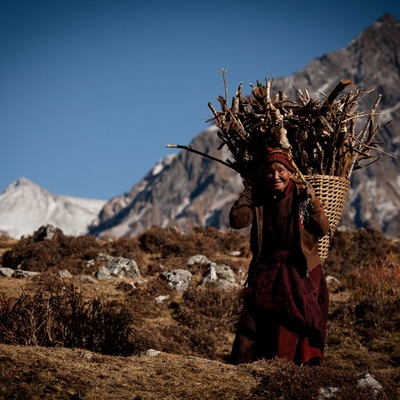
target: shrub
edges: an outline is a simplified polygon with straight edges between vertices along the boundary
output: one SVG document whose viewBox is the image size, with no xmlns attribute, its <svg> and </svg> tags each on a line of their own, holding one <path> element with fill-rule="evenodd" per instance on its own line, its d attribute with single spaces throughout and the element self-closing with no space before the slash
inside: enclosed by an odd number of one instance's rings
<svg viewBox="0 0 400 400">
<path fill-rule="evenodd" d="M 6 344 L 21 345 L 60 346 L 68 348 L 82 348 L 108 355 L 128 355 L 134 353 L 134 343 L 130 342 L 133 320 L 132 315 L 120 304 L 104 301 L 101 297 L 85 299 L 83 291 L 71 283 L 67 283 L 55 278 L 51 280 L 41 280 L 34 289 L 33 293 L 22 292 L 17 298 L 13 299 L 0 295 L 0 341 Z"/>
<path fill-rule="evenodd" d="M 368 265 L 376 259 L 382 259 L 391 254 L 393 258 L 400 262 L 400 249 L 397 243 L 384 236 L 381 232 L 371 229 L 361 229 L 353 231 L 343 231 L 337 230 L 334 235 L 325 265 L 328 272 L 341 279 L 347 276 L 350 271 Z"/>
<path fill-rule="evenodd" d="M 346 347 L 345 357 L 349 359 L 354 358 L 353 364 L 361 365 L 367 362 L 371 365 L 382 363 L 389 365 L 398 365 L 400 358 L 399 332 L 400 322 L 400 264 L 390 255 L 384 259 L 377 259 L 362 268 L 354 269 L 349 273 L 344 285 L 348 291 L 348 301 L 331 304 L 330 311 L 328 337 L 328 345 L 332 347 L 331 352 L 333 354 Z"/>
<path fill-rule="evenodd" d="M 21 239 L 12 249 L 6 252 L 3 256 L 3 267 L 14 269 L 20 268 L 29 271 L 45 272 L 50 269 L 67 269 L 72 273 L 81 273 L 86 269 L 88 261 L 96 258 L 102 248 L 93 236 L 81 236 L 77 237 L 67 236 L 61 234 L 52 239 L 42 240 L 38 241 L 31 237 Z"/>
<path fill-rule="evenodd" d="M 191 342 L 191 348 L 200 356 L 212 359 L 221 358 L 227 359 L 229 354 L 220 354 L 216 351 L 217 345 L 226 351 L 226 346 L 220 344 L 228 341 L 226 334 L 233 334 L 235 329 L 235 324 L 239 317 L 241 304 L 239 302 L 239 293 L 237 289 L 227 290 L 221 290 L 210 285 L 206 287 L 201 286 L 188 290 L 183 296 L 181 302 L 171 304 L 173 318 L 183 331 L 188 331 L 187 335 Z M 228 346 L 230 351 L 231 342 Z"/>
<path fill-rule="evenodd" d="M 197 254 L 203 254 L 207 256 L 212 256 L 218 253 L 226 254 L 234 250 L 238 250 L 243 253 L 247 253 L 249 248 L 248 239 L 243 235 L 234 231 L 223 232 L 211 227 L 205 228 L 194 228 L 193 232 L 185 233 L 175 228 L 167 228 L 153 227 L 143 233 L 138 237 L 142 250 L 153 254 L 157 254 L 162 258 L 174 256 L 187 257 Z"/>
<path fill-rule="evenodd" d="M 396 399 L 396 395 L 390 389 L 385 387 L 381 391 L 371 385 L 363 385 L 359 382 L 365 378 L 365 373 L 359 373 L 351 371 L 339 371 L 323 367 L 314 368 L 306 367 L 299 367 L 287 361 L 278 359 L 269 361 L 261 361 L 247 367 L 253 371 L 253 375 L 257 378 L 258 383 L 248 398 L 260 400 L 264 399 L 301 400 L 319 399 L 352 400 L 363 400 L 367 398 L 374 399 L 389 400 Z"/>
</svg>

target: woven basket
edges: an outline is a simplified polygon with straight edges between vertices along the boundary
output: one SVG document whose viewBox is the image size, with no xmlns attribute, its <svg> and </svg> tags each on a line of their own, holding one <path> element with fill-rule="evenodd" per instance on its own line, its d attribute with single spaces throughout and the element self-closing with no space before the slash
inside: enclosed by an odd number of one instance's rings
<svg viewBox="0 0 400 400">
<path fill-rule="evenodd" d="M 317 195 L 322 202 L 325 212 L 330 223 L 330 229 L 329 233 L 319 240 L 319 246 L 318 250 L 322 263 L 327 259 L 331 240 L 340 220 L 347 197 L 350 185 L 350 181 L 348 179 L 340 177 L 328 175 L 305 175 L 305 179 L 312 185 Z"/>
</svg>

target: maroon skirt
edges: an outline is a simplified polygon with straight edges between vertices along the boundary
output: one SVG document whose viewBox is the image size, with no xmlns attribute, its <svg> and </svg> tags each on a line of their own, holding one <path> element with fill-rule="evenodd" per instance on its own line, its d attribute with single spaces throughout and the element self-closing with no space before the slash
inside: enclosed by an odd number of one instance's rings
<svg viewBox="0 0 400 400">
<path fill-rule="evenodd" d="M 300 272 L 288 261 L 287 252 L 279 253 L 277 261 L 269 266 L 265 265 L 257 265 L 250 274 L 247 287 L 243 289 L 244 306 L 241 318 L 238 324 L 230 360 L 235 364 L 251 362 L 264 358 L 268 359 L 276 357 L 290 359 L 298 365 L 322 360 L 324 348 L 329 297 L 321 265 L 313 269 L 310 274 Z"/>
</svg>

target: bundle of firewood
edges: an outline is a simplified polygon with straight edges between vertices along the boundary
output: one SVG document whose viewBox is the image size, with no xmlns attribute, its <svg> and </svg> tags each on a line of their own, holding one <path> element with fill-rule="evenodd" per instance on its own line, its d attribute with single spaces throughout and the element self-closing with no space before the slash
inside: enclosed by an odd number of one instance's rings
<svg viewBox="0 0 400 400">
<path fill-rule="evenodd" d="M 323 263 L 327 257 L 331 239 L 338 225 L 346 200 L 350 184 L 350 177 L 354 169 L 362 168 L 379 159 L 383 152 L 373 140 L 378 132 L 383 126 L 375 124 L 376 111 L 382 96 L 378 95 L 371 109 L 367 112 L 359 112 L 360 103 L 364 96 L 372 92 L 365 92 L 358 88 L 349 80 L 341 80 L 330 94 L 321 101 L 311 98 L 307 90 L 299 90 L 297 100 L 291 100 L 283 90 L 271 96 L 272 80 L 265 78 L 265 85 L 257 81 L 257 86 L 252 86 L 252 96 L 243 96 L 241 83 L 230 105 L 228 100 L 225 70 L 223 70 L 225 97 L 218 96 L 221 111 L 217 111 L 211 103 L 207 103 L 213 114 L 211 119 L 219 129 L 217 133 L 222 142 L 219 149 L 226 145 L 233 159 L 222 160 L 187 146 L 170 144 L 166 147 L 185 149 L 226 165 L 238 172 L 244 180 L 255 177 L 258 173 L 269 148 L 283 148 L 289 150 L 297 169 L 297 173 L 305 185 L 311 184 L 323 204 L 330 223 L 330 232 L 319 240 L 319 252 Z M 379 155 L 371 154 L 372 150 Z"/>
<path fill-rule="evenodd" d="M 329 95 L 325 95 L 324 101 L 319 101 L 310 97 L 307 90 L 299 91 L 296 100 L 290 99 L 282 90 L 275 95 L 271 94 L 272 80 L 265 78 L 265 85 L 257 81 L 257 86 L 250 85 L 252 89 L 252 96 L 243 96 L 241 82 L 230 105 L 226 97 L 218 96 L 221 111 L 217 111 L 211 103 L 207 104 L 213 113 L 211 118 L 219 128 L 218 135 L 222 141 L 220 148 L 226 144 L 234 160 L 227 160 L 228 165 L 245 178 L 254 173 L 265 156 L 268 147 L 281 147 L 289 150 L 299 170 L 303 175 L 329 175 L 349 179 L 353 169 L 361 168 L 377 160 L 380 156 L 371 154 L 372 149 L 382 153 L 373 141 L 375 136 L 382 126 L 375 124 L 376 112 L 381 96 L 378 96 L 372 108 L 367 113 L 358 111 L 360 101 L 367 93 L 358 88 L 349 80 L 341 80 Z"/>
</svg>

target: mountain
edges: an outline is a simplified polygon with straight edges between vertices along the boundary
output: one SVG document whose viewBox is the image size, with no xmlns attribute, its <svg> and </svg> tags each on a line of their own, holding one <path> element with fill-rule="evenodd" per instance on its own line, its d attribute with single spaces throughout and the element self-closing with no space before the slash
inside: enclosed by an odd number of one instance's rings
<svg viewBox="0 0 400 400">
<path fill-rule="evenodd" d="M 380 230 L 386 234 L 395 236 L 400 234 L 400 170 L 399 166 L 400 152 L 399 148 L 400 144 L 400 96 L 399 92 L 400 82 L 400 22 L 390 14 L 386 14 L 352 41 L 344 49 L 327 54 L 320 58 L 311 61 L 304 70 L 292 76 L 274 81 L 274 87 L 279 88 L 309 88 L 310 93 L 329 92 L 341 78 L 350 79 L 359 87 L 366 91 L 374 89 L 373 93 L 365 98 L 364 110 L 369 110 L 375 100 L 378 93 L 382 95 L 379 109 L 381 113 L 379 120 L 381 124 L 392 122 L 376 135 L 376 142 L 382 143 L 381 148 L 397 158 L 382 155 L 379 161 L 363 169 L 353 172 L 351 186 L 341 222 L 342 226 L 352 228 L 369 227 Z M 286 90 L 290 95 L 294 95 L 294 89 Z"/>
<path fill-rule="evenodd" d="M 371 227 L 390 235 L 400 235 L 400 188 L 399 157 L 400 83 L 400 22 L 387 13 L 343 48 L 313 60 L 302 70 L 290 76 L 274 79 L 273 86 L 274 91 L 283 90 L 291 97 L 295 97 L 298 89 L 307 89 L 312 97 L 321 99 L 321 93 L 329 93 L 341 79 L 351 79 L 357 86 L 366 90 L 374 89 L 376 94 L 382 94 L 380 124 L 393 120 L 378 133 L 376 140 L 382 143 L 381 148 L 388 153 L 397 157 L 397 159 L 383 155 L 378 162 L 353 172 L 351 186 L 340 226 L 350 228 Z M 173 225 L 184 228 L 210 225 L 223 229 L 228 227 L 228 211 L 242 186 L 239 176 L 228 167 L 184 150 L 177 154 L 169 154 L 154 167 L 144 178 L 128 192 L 109 201 L 100 212 L 98 220 L 90 226 L 89 232 L 101 236 L 133 236 L 154 225 L 163 226 Z M 193 148 L 226 161 L 229 156 L 225 149 L 217 150 L 221 141 L 217 138 L 215 126 L 211 126 L 194 138 L 190 144 Z M 366 101 L 365 108 L 372 106 Z M 261 81 L 264 77 L 254 77 Z"/>
<path fill-rule="evenodd" d="M 165 227 L 171 225 L 186 228 L 193 226 L 213 226 L 223 228 L 227 227 L 226 215 L 238 192 L 241 188 L 241 179 L 234 171 L 219 163 L 186 151 L 175 154 L 169 154 L 150 171 L 139 184 L 134 186 L 130 192 L 114 198 L 105 205 L 99 216 L 99 220 L 89 228 L 89 233 L 101 236 L 113 235 L 118 237 L 125 236 L 133 236 L 152 226 L 160 226 Z M 226 150 L 218 151 L 217 147 L 221 143 L 216 134 L 217 128 L 212 126 L 193 140 L 191 146 L 213 156 L 226 159 L 229 155 Z"/>
<path fill-rule="evenodd" d="M 106 202 L 102 200 L 92 200 L 52 194 L 33 182 L 26 178 L 21 178 L 8 186 L 0 195 L 0 232 L 16 238 L 26 234 L 31 234 L 41 226 L 47 224 L 53 225 L 61 229 L 65 234 L 72 235 L 77 235 L 86 233 L 88 225 L 95 219 Z"/>
</svg>

